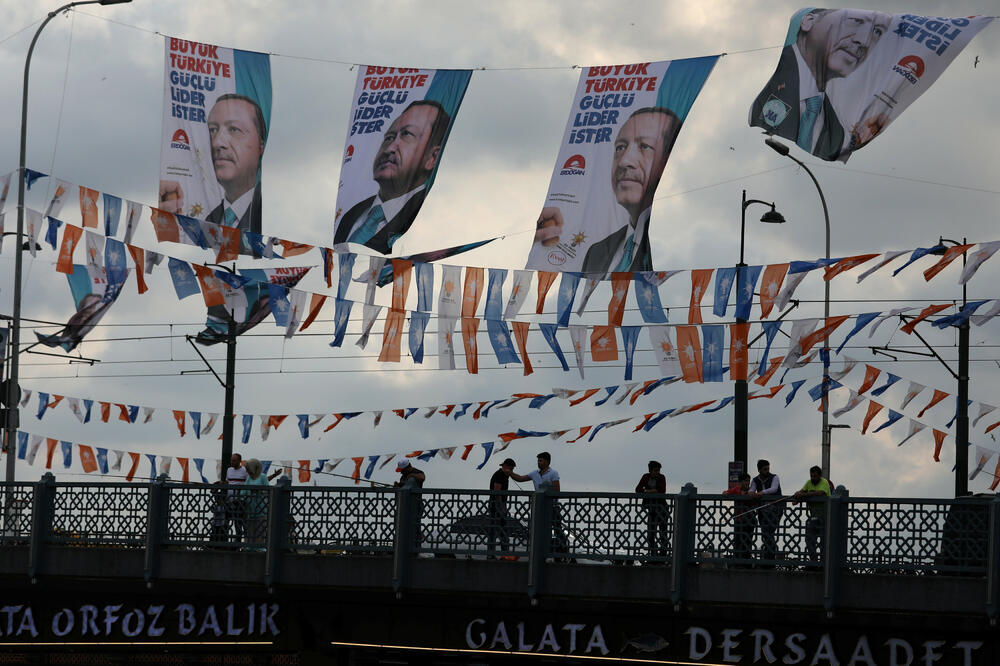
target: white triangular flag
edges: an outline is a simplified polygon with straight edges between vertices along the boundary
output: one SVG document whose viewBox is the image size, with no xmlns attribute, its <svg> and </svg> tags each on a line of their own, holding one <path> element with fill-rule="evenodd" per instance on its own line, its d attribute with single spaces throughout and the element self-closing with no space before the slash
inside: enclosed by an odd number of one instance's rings
<svg viewBox="0 0 1000 666">
<path fill-rule="evenodd" d="M 925 425 L 913 419 L 909 419 L 909 428 L 907 436 L 903 440 L 898 443 L 898 446 L 901 446 L 907 441 L 920 432 L 925 429 Z"/>
<path fill-rule="evenodd" d="M 363 314 L 362 331 L 361 335 L 356 343 L 356 345 L 363 349 L 366 347 L 372 328 L 382 309 L 382 306 L 370 304 L 363 305 Z"/>
<path fill-rule="evenodd" d="M 503 314 L 503 319 L 512 319 L 518 315 L 529 293 L 531 281 L 534 271 L 526 270 L 515 270 L 513 280 L 511 293 Z"/>
<path fill-rule="evenodd" d="M 907 392 L 900 407 L 901 412 L 925 387 L 925 386 L 916 382 L 911 381 L 907 390 Z"/>
<path fill-rule="evenodd" d="M 584 370 L 585 344 L 587 331 L 589 327 L 584 325 L 575 324 L 568 326 L 570 333 L 580 378 L 584 379 Z"/>
<path fill-rule="evenodd" d="M 984 403 L 979 403 L 979 411 L 977 416 L 972 423 L 972 426 L 975 427 L 982 418 L 996 409 L 995 406 Z"/>
<path fill-rule="evenodd" d="M 438 316 L 438 333 L 437 331 L 439 369 L 455 370 L 454 345 L 454 333 L 457 320 L 455 317 L 444 317 Z"/>
<path fill-rule="evenodd" d="M 859 394 L 852 389 L 849 389 L 850 395 L 846 404 L 841 408 L 831 413 L 834 418 L 838 418 L 849 412 L 858 406 L 861 402 L 865 401 L 867 397 Z"/>
<path fill-rule="evenodd" d="M 587 278 L 582 293 L 579 298 L 579 304 L 576 313 L 579 317 L 582 314 L 593 292 L 597 286 L 601 282 L 601 278 Z"/>
<path fill-rule="evenodd" d="M 990 241 L 992 242 L 980 243 L 976 251 L 968 254 L 966 263 L 959 279 L 959 284 L 965 284 L 977 271 L 981 264 L 987 260 L 1000 249 L 1000 241 Z"/>
</svg>

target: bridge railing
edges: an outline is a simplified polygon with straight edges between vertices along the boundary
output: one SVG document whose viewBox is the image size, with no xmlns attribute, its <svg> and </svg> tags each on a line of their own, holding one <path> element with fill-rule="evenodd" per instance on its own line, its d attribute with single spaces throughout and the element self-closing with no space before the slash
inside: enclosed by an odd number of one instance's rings
<svg viewBox="0 0 1000 666">
<path fill-rule="evenodd" d="M 158 549 L 165 548 L 267 551 L 271 569 L 282 551 L 320 554 L 394 554 L 402 580 L 408 557 L 435 556 L 524 558 L 530 561 L 641 563 L 673 565 L 678 587 L 686 566 L 822 568 L 828 577 L 844 572 L 985 575 L 995 582 L 1000 603 L 1000 505 L 989 498 L 932 499 L 852 498 L 841 488 L 831 497 L 796 503 L 792 498 L 754 500 L 746 496 L 701 495 L 689 484 L 680 494 L 639 496 L 633 493 L 548 493 L 423 489 L 416 491 L 354 487 L 292 487 L 286 482 L 264 488 L 172 483 L 161 477 L 154 483 L 57 483 L 50 473 L 37 483 L 0 484 L 0 545 L 30 544 L 34 554 L 47 545 Z"/>
</svg>

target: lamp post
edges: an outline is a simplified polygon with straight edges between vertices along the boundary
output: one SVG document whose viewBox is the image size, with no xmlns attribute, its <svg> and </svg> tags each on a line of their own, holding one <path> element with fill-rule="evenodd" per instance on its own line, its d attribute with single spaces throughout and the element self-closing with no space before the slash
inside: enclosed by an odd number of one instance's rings
<svg viewBox="0 0 1000 666">
<path fill-rule="evenodd" d="M 748 383 L 746 377 L 735 380 L 734 395 L 734 460 L 742 465 L 742 471 L 746 473 L 748 462 Z M 784 217 L 776 211 L 774 203 L 755 199 L 747 199 L 747 192 L 743 189 L 742 194 L 741 221 L 740 256 L 737 268 L 736 283 L 740 285 L 741 273 L 746 264 L 744 259 L 746 210 L 751 204 L 761 204 L 769 206 L 771 210 L 764 213 L 759 221 L 766 223 L 785 223 Z M 746 319 L 737 317 L 737 323 L 746 323 Z"/>
<path fill-rule="evenodd" d="M 813 181 L 819 195 L 823 210 L 825 222 L 825 259 L 830 260 L 830 219 L 825 197 L 818 181 L 812 172 L 803 162 L 791 155 L 789 147 L 769 136 L 765 141 L 766 145 L 782 156 L 787 157 L 803 168 Z M 829 398 L 827 392 L 823 392 L 821 399 L 822 425 L 822 459 L 821 466 L 828 479 L 831 475 L 830 464 L 830 447 L 831 433 L 829 421 Z M 821 356 L 823 360 L 823 385 L 826 386 L 829 379 L 829 373 L 830 359 L 828 341 L 824 340 Z M 824 281 L 824 324 L 829 320 L 830 312 L 830 281 Z"/>
<path fill-rule="evenodd" d="M 24 245 L 24 214 L 26 151 L 26 139 L 28 108 L 29 73 L 32 54 L 41 32 L 52 19 L 75 6 L 93 4 L 108 5 L 128 3 L 132 0 L 79 0 L 64 5 L 48 14 L 35 33 L 29 47 L 25 62 L 22 95 L 18 181 L 17 224 L 16 228 L 17 244 L 13 284 L 10 373 L 8 387 L 6 418 L 4 423 L 8 452 L 6 459 L 5 480 L 9 485 L 15 478 L 15 455 L 11 455 L 14 449 L 19 422 L 17 404 L 19 397 L 19 353 L 21 320 L 22 278 L 22 262 Z"/>
</svg>

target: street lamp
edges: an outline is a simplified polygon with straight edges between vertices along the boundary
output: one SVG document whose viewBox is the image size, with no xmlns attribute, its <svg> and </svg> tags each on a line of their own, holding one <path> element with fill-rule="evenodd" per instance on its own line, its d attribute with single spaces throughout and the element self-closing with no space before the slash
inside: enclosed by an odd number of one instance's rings
<svg viewBox="0 0 1000 666">
<path fill-rule="evenodd" d="M 18 179 L 18 197 L 16 233 L 17 239 L 13 285 L 13 295 L 11 337 L 11 357 L 7 401 L 4 424 L 8 451 L 6 459 L 5 480 L 8 484 L 13 483 L 15 476 L 15 455 L 13 455 L 19 423 L 19 413 L 16 405 L 19 399 L 19 354 L 21 319 L 22 265 L 24 245 L 24 211 L 26 156 L 26 138 L 28 107 L 29 72 L 32 54 L 41 32 L 52 19 L 75 6 L 93 4 L 108 5 L 128 3 L 132 0 L 80 0 L 66 4 L 54 11 L 50 12 L 35 33 L 29 47 L 26 58 L 23 78 Z"/>
<path fill-rule="evenodd" d="M 748 462 L 748 383 L 746 377 L 735 380 L 734 397 L 734 460 L 742 465 L 742 471 L 746 473 Z M 746 211 L 751 204 L 761 204 L 770 206 L 770 211 L 765 212 L 759 220 L 764 223 L 784 223 L 785 219 L 780 213 L 776 211 L 774 203 L 753 199 L 747 199 L 747 192 L 743 190 L 742 195 L 740 257 L 737 267 L 736 283 L 740 285 L 741 271 L 746 265 L 744 259 Z M 737 323 L 746 323 L 746 319 L 737 317 Z"/>
<path fill-rule="evenodd" d="M 789 147 L 771 137 L 765 138 L 765 144 L 782 156 L 787 157 L 803 168 L 813 181 L 819 195 L 823 210 L 825 222 L 825 259 L 830 260 L 830 219 L 825 197 L 818 181 L 812 172 L 803 162 L 791 155 Z M 828 392 L 824 391 L 821 398 L 822 426 L 822 460 L 821 465 L 828 479 L 831 475 L 830 464 L 830 446 L 829 403 Z M 823 387 L 827 386 L 829 379 L 830 356 L 828 342 L 824 340 L 821 356 L 823 361 Z M 830 281 L 824 281 L 824 324 L 829 320 L 830 312 Z"/>
</svg>

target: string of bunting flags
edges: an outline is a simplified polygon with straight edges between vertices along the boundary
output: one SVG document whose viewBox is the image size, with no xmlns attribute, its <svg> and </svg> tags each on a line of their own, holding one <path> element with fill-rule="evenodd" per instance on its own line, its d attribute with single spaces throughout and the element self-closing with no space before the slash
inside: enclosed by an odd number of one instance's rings
<svg viewBox="0 0 1000 666">
<path fill-rule="evenodd" d="M 546 437 L 556 441 L 571 433 L 564 443 L 574 444 L 586 438 L 586 443 L 593 442 L 599 433 L 620 425 L 638 422 L 631 430 L 648 432 L 666 418 L 699 412 L 708 414 L 720 411 L 731 403 L 732 396 L 696 403 L 589 425 L 543 431 L 522 428 L 497 435 L 500 445 L 495 441 L 425 450 L 332 458 L 298 461 L 299 482 L 308 482 L 312 473 L 331 472 L 344 460 L 350 459 L 356 464 L 352 476 L 357 483 L 363 477 L 368 480 L 376 469 L 381 469 L 399 455 L 429 461 L 435 458 L 450 459 L 461 448 L 460 460 L 466 460 L 477 446 L 483 449 L 484 458 L 478 469 L 486 465 L 492 454 L 503 450 L 512 442 L 520 439 Z M 74 448 L 85 473 L 119 471 L 126 453 L 131 464 L 126 479 L 132 481 L 143 458 L 149 461 L 150 480 L 158 474 L 169 474 L 172 462 L 176 460 L 182 471 L 182 482 L 190 481 L 189 461 L 193 461 L 197 471 L 205 483 L 203 458 L 186 458 L 115 450 L 70 442 L 21 431 L 18 436 L 17 456 L 32 466 L 44 440 L 46 468 L 50 468 L 59 453 L 65 468 L 72 466 Z M 886 405 L 871 398 L 880 396 L 902 379 L 888 372 L 885 384 L 873 389 L 881 369 L 866 364 L 865 376 L 857 389 L 847 387 L 841 381 L 858 363 L 847 358 L 843 368 L 807 391 L 813 403 L 837 389 L 848 388 L 849 396 L 845 405 L 831 414 L 839 419 L 867 401 L 868 405 L 860 431 L 862 435 L 875 434 L 891 427 L 905 417 L 903 410 L 927 387 L 911 382 L 898 411 L 889 408 L 886 421 L 869 431 L 870 425 Z M 930 400 L 919 412 L 916 418 L 908 418 L 907 435 L 896 445 L 901 446 L 929 427 L 934 443 L 933 459 L 938 463 L 945 439 L 951 436 L 943 430 L 917 420 L 949 395 L 936 388 Z M 788 387 L 784 408 L 788 408 L 808 379 L 802 379 L 752 392 L 749 399 L 774 398 Z M 970 480 L 975 478 L 998 452 L 975 444 L 976 466 L 970 475 Z M 983 402 L 983 407 L 974 423 L 993 410 Z M 991 489 L 996 487 L 1000 478 L 999 458 Z M 291 473 L 292 461 L 284 460 L 280 465 Z M 627 387 L 619 403 L 634 390 Z M 987 428 L 986 433 L 999 426 L 999 422 Z M 609 386 L 607 400 L 614 393 Z M 266 461 L 265 472 L 272 462 Z M 870 396 L 863 395 L 871 389 Z"/>
</svg>

